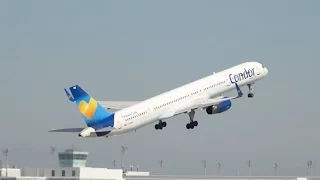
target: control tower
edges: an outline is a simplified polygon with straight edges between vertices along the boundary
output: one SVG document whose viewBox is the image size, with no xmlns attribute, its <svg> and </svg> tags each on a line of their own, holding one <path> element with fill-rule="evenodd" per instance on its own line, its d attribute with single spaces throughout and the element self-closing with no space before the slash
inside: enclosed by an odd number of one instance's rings
<svg viewBox="0 0 320 180">
<path fill-rule="evenodd" d="M 88 152 L 80 151 L 73 149 L 68 149 L 63 152 L 58 152 L 59 160 L 60 167 L 85 167 L 86 165 L 87 158 L 88 154 Z"/>
</svg>

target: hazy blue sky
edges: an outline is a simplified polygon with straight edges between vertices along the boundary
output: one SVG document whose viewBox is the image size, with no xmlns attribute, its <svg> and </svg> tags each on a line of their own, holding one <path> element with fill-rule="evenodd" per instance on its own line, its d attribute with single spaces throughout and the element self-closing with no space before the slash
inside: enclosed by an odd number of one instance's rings
<svg viewBox="0 0 320 180">
<path fill-rule="evenodd" d="M 274 161 L 278 163 L 278 172 L 282 175 L 306 175 L 306 161 L 312 159 L 314 166 L 314 174 L 320 174 L 319 115 L 319 88 L 317 74 L 319 67 L 320 49 L 320 1 L 277 1 L 193 1 L 185 0 L 165 1 L 84 1 L 80 0 L 58 1 L 30 1 L 1 0 L 0 5 L 0 78 L 2 101 L 0 108 L 1 119 L 0 134 L 1 148 L 9 147 L 10 151 L 10 162 L 19 166 L 56 166 L 57 162 L 51 159 L 48 148 L 52 145 L 62 150 L 74 146 L 90 152 L 88 166 L 112 167 L 112 160 L 116 159 L 119 168 L 121 143 L 129 147 L 124 160 L 126 166 L 139 164 L 141 170 L 159 173 L 158 159 L 163 159 L 164 165 L 161 173 L 176 174 L 203 174 L 203 169 L 201 162 L 205 158 L 208 162 L 208 174 L 216 174 L 217 161 L 222 163 L 221 175 L 248 175 L 247 160 L 252 160 L 252 175 L 272 175 Z M 111 138 L 83 139 L 74 134 L 47 133 L 49 129 L 55 128 L 84 126 L 83 121 L 75 106 L 67 100 L 62 88 L 79 84 L 98 100 L 142 100 L 202 77 L 245 61 L 258 61 L 263 63 L 269 68 L 269 76 L 254 86 L 255 99 L 242 98 L 234 101 L 231 110 L 219 115 L 207 115 L 202 110 L 195 115 L 200 125 L 193 130 L 186 130 L 185 125 L 189 120 L 186 114 L 167 121 L 167 127 L 161 131 L 154 131 L 154 125 L 150 125 L 132 133 Z"/>
</svg>

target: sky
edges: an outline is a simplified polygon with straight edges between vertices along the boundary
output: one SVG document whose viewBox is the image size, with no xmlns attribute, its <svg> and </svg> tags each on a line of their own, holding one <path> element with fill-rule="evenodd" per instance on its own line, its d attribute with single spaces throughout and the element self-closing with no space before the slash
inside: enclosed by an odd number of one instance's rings
<svg viewBox="0 0 320 180">
<path fill-rule="evenodd" d="M 0 149 L 9 148 L 9 164 L 21 167 L 58 167 L 57 154 L 50 155 L 50 145 L 61 151 L 72 146 L 89 152 L 87 166 L 112 168 L 112 161 L 116 160 L 117 167 L 120 167 L 120 145 L 128 146 L 123 160 L 124 166 L 139 165 L 141 171 L 149 171 L 153 174 L 193 175 L 202 175 L 204 171 L 202 161 L 207 160 L 207 175 L 217 175 L 217 162 L 221 163 L 221 175 L 248 175 L 247 161 L 252 160 L 252 175 L 273 175 L 274 162 L 278 163 L 278 175 L 306 175 L 307 161 L 313 160 L 313 175 L 320 175 L 320 160 L 318 95 L 320 87 L 317 83 L 317 74 L 320 63 L 320 1 L 274 0 L 266 1 L 232 0 L 218 1 L 201 0 L 149 1 L 145 0 L 127 1 L 96 1 L 72 0 L 43 1 L 1 0 L 0 5 L 0 79 L 2 99 L 0 106 L 1 121 L 0 132 Z M 75 106 L 69 102 L 62 89 L 78 84 L 98 100 L 143 100 L 192 81 L 246 61 L 260 61 L 270 70 L 268 76 L 254 85 L 255 98 L 251 99 L 246 97 L 234 100 L 231 109 L 219 115 L 208 115 L 203 111 L 197 111 L 195 119 L 200 125 L 191 131 L 184 128 L 189 119 L 187 115 L 180 115 L 167 121 L 167 128 L 157 132 L 152 124 L 130 133 L 110 138 L 79 138 L 77 134 L 51 133 L 47 131 L 54 128 L 79 127 L 86 126 Z M 158 160 L 163 160 L 163 169 L 159 167 Z M 249 90 L 244 86 L 242 89 L 246 94 Z M 5 157 L 1 153 L 0 158 L 4 162 Z M 225 95 L 234 95 L 236 90 Z"/>
</svg>

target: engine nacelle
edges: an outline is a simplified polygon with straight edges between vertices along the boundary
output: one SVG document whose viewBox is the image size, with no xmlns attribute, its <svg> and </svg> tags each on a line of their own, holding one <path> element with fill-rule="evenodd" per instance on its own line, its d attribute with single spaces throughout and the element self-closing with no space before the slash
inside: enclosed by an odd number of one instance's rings
<svg viewBox="0 0 320 180">
<path fill-rule="evenodd" d="M 89 137 L 92 132 L 96 132 L 94 131 L 96 130 L 91 127 L 87 127 L 83 129 L 78 135 L 78 136 L 83 137 Z"/>
<path fill-rule="evenodd" d="M 222 102 L 216 106 L 210 106 L 206 108 L 206 112 L 209 114 L 214 114 L 221 113 L 231 108 L 232 102 L 231 104 L 231 100 L 227 100 Z"/>
</svg>

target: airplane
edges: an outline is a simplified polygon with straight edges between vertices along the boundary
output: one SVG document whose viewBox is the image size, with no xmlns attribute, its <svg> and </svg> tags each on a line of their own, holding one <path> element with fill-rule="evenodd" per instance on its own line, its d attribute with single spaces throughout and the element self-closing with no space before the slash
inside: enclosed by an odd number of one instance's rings
<svg viewBox="0 0 320 180">
<path fill-rule="evenodd" d="M 193 129 L 198 126 L 198 122 L 194 119 L 196 109 L 205 110 L 208 115 L 222 113 L 230 109 L 232 104 L 230 100 L 238 99 L 244 95 L 239 87 L 248 86 L 249 91 L 248 98 L 254 98 L 253 87 L 255 82 L 264 78 L 268 73 L 268 69 L 262 64 L 258 62 L 245 62 L 243 63 L 210 75 L 179 87 L 142 101 L 97 101 L 78 85 L 71 86 L 69 89 L 71 94 L 65 89 L 64 90 L 70 101 L 76 104 L 87 126 L 78 128 L 71 128 L 53 129 L 48 132 L 63 132 L 78 133 L 78 137 L 107 137 L 127 133 L 138 129 L 153 123 L 157 122 L 154 127 L 157 130 L 161 130 L 167 126 L 166 120 L 175 116 L 188 113 L 189 121 L 186 125 L 186 129 Z M 231 91 L 236 89 L 237 95 L 230 97 L 220 95 Z"/>
</svg>

